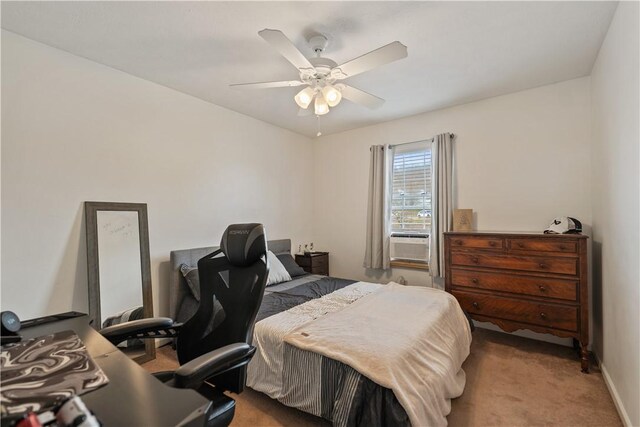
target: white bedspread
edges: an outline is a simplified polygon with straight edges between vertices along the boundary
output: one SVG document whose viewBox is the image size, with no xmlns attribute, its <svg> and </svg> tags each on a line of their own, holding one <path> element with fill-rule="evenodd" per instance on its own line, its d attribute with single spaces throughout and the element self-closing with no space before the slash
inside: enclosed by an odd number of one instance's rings
<svg viewBox="0 0 640 427">
<path fill-rule="evenodd" d="M 454 297 L 446 292 L 430 288 L 409 286 L 390 283 L 337 310 L 303 323 L 284 335 L 284 341 L 298 348 L 320 354 L 348 365 L 383 387 L 391 389 L 407 413 L 413 426 L 439 426 L 447 424 L 446 417 L 450 411 L 451 405 L 450 399 L 460 396 L 464 390 L 465 374 L 461 367 L 470 350 L 471 334 L 468 322 Z M 331 298 L 333 293 L 307 304 Z"/>
<path fill-rule="evenodd" d="M 284 337 L 298 327 L 325 315 L 342 309 L 360 298 L 384 287 L 385 285 L 363 282 L 358 282 L 317 299 L 312 300 L 267 318 L 255 324 L 253 339 L 252 343 L 257 350 L 247 370 L 247 384 L 250 388 L 262 392 L 275 399 L 281 399 L 283 395 L 283 383 Z M 314 414 L 320 416 L 319 412 Z"/>
</svg>

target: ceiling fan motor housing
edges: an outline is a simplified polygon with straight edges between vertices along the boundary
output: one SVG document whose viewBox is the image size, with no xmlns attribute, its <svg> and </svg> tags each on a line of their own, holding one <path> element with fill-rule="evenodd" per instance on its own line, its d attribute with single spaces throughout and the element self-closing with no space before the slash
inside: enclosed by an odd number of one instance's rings
<svg viewBox="0 0 640 427">
<path fill-rule="evenodd" d="M 309 62 L 313 65 L 314 69 L 308 69 L 300 70 L 300 76 L 301 80 L 312 86 L 319 87 L 323 87 L 324 85 L 333 83 L 335 80 L 332 75 L 331 71 L 337 66 L 336 62 L 328 58 L 320 57 L 309 58 Z"/>
<path fill-rule="evenodd" d="M 336 62 L 328 58 L 322 57 L 318 57 L 314 58 L 310 58 L 309 61 L 315 68 L 318 73 L 321 74 L 328 75 L 333 68 L 337 66 Z"/>
</svg>

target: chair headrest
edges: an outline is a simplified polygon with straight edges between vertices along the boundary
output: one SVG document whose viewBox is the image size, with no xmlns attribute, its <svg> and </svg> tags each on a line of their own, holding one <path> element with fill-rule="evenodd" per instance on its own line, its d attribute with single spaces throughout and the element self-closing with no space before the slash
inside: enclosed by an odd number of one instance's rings
<svg viewBox="0 0 640 427">
<path fill-rule="evenodd" d="M 249 224 L 235 224 L 229 225 L 223 234 L 221 241 L 220 247 L 224 254 L 232 265 L 241 267 L 251 265 L 262 257 L 266 255 L 267 249 L 267 245 L 265 231 L 262 224 L 254 223 Z"/>
</svg>

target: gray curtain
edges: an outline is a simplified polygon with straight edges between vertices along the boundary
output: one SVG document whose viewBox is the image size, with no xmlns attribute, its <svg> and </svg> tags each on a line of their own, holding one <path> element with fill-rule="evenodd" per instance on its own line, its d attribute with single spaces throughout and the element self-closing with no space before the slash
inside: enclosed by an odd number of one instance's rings
<svg viewBox="0 0 640 427">
<path fill-rule="evenodd" d="M 430 249 L 429 268 L 431 276 L 435 279 L 444 277 L 444 232 L 452 230 L 453 202 L 453 149 L 451 136 L 448 132 L 434 137 L 432 145 L 432 227 L 430 239 Z M 441 281 L 434 280 L 434 287 L 443 287 Z"/>
<path fill-rule="evenodd" d="M 363 264 L 364 268 L 381 269 L 388 269 L 390 265 L 390 227 L 389 222 L 390 206 L 388 189 L 390 184 L 391 163 L 393 156 L 391 147 L 379 145 L 370 146 L 370 161 L 369 180 L 365 256 Z"/>
</svg>

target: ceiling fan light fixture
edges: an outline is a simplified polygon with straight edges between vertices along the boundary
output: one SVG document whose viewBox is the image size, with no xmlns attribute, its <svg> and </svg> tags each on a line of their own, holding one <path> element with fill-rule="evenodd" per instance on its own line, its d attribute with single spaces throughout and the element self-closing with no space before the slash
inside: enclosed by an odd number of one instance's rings
<svg viewBox="0 0 640 427">
<path fill-rule="evenodd" d="M 315 114 L 318 116 L 326 114 L 329 112 L 329 106 L 327 102 L 324 98 L 321 93 L 318 93 L 318 94 L 315 99 L 314 110 Z"/>
<path fill-rule="evenodd" d="M 315 92 L 311 87 L 307 87 L 299 92 L 294 98 L 295 101 L 300 108 L 307 109 L 313 99 Z"/>
<path fill-rule="evenodd" d="M 330 110 L 341 102 L 342 97 L 350 101 L 373 109 L 382 106 L 384 100 L 359 89 L 340 83 L 345 79 L 370 71 L 378 67 L 407 57 L 407 47 L 398 41 L 393 42 L 371 51 L 339 65 L 331 59 L 323 56 L 329 39 L 326 35 L 316 34 L 308 40 L 317 57 L 307 58 L 281 30 L 265 29 L 257 33 L 298 70 L 299 80 L 261 82 L 236 84 L 230 86 L 247 89 L 263 89 L 268 88 L 305 87 L 293 97 L 299 107 L 298 116 L 305 116 L 311 113 L 309 107 L 314 102 L 314 112 L 317 117 L 327 114 Z"/>
<path fill-rule="evenodd" d="M 327 103 L 330 107 L 334 107 L 338 105 L 342 98 L 342 94 L 338 88 L 331 85 L 327 85 L 322 89 L 322 93 Z"/>
</svg>

